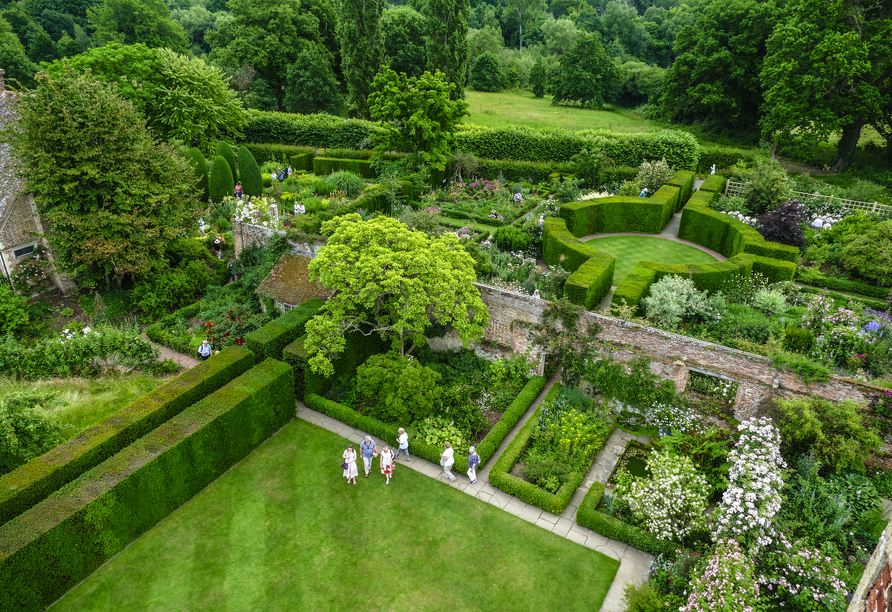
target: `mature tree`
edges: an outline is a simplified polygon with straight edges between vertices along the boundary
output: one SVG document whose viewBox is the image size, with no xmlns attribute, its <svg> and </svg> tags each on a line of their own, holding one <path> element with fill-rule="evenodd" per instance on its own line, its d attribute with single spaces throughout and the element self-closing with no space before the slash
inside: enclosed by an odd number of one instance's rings
<svg viewBox="0 0 892 612">
<path fill-rule="evenodd" d="M 259 196 L 263 195 L 263 183 L 260 169 L 252 153 L 247 147 L 243 145 L 238 149 L 238 158 L 239 178 L 245 195 L 252 196 Z"/>
<path fill-rule="evenodd" d="M 645 55 L 649 39 L 643 20 L 639 16 L 635 7 L 623 1 L 617 0 L 610 0 L 606 5 L 602 19 L 606 38 L 610 40 L 619 40 L 625 49 L 634 56 L 641 57 Z"/>
<path fill-rule="evenodd" d="M 87 10 L 90 24 L 95 31 L 94 38 L 102 44 L 117 42 L 127 44 L 143 43 L 149 47 L 167 47 L 176 51 L 185 52 L 188 48 L 188 38 L 182 27 L 171 19 L 169 10 L 164 0 L 103 0 L 102 3 Z"/>
<path fill-rule="evenodd" d="M 508 0 L 505 9 L 506 13 L 513 15 L 516 18 L 518 27 L 518 49 L 523 52 L 524 27 L 530 24 L 531 20 L 541 18 L 546 8 L 546 0 Z"/>
<path fill-rule="evenodd" d="M 187 9 L 171 10 L 171 18 L 183 28 L 189 39 L 193 51 L 204 53 L 210 52 L 210 46 L 205 40 L 205 34 L 209 31 L 217 28 L 218 24 L 228 19 L 228 12 L 211 12 L 203 5 L 192 5 Z"/>
<path fill-rule="evenodd" d="M 570 50 L 574 45 L 579 34 L 579 31 L 575 23 L 569 19 L 564 18 L 560 19 L 548 19 L 541 25 L 542 31 L 545 36 L 545 45 L 549 53 L 556 55 L 560 55 Z"/>
<path fill-rule="evenodd" d="M 776 28 L 770 38 L 762 74 L 765 90 L 765 117 L 761 124 L 766 132 L 790 137 L 794 135 L 811 144 L 826 140 L 834 131 L 841 134 L 832 171 L 842 171 L 851 163 L 863 126 L 877 120 L 890 106 L 888 95 L 892 78 L 892 0 L 794 0 L 789 4 L 790 17 Z"/>
<path fill-rule="evenodd" d="M 307 335 L 305 344 L 313 370 L 328 375 L 334 371 L 330 360 L 345 349 L 345 332 L 357 330 L 367 335 L 377 333 L 391 341 L 394 351 L 403 354 L 424 342 L 424 331 L 433 323 L 452 326 L 465 344 L 480 337 L 488 321 L 488 313 L 475 286 L 474 262 L 452 233 L 434 239 L 419 231 L 411 230 L 394 218 L 381 216 L 364 222 L 356 213 L 326 221 L 322 230 L 332 235 L 310 264 L 311 279 L 320 281 L 335 293 L 306 327 Z"/>
<path fill-rule="evenodd" d="M 548 75 L 546 66 L 542 57 L 539 57 L 531 70 L 529 80 L 531 89 L 534 95 L 540 98 L 544 96 L 547 90 L 548 82 Z"/>
<path fill-rule="evenodd" d="M 328 35 L 333 28 L 334 15 L 329 6 L 321 2 L 314 3 L 297 0 L 229 0 L 228 6 L 233 18 L 221 24 L 218 29 L 206 33 L 205 38 L 213 49 L 211 56 L 226 68 L 235 71 L 248 67 L 268 86 L 268 93 L 273 98 L 278 109 L 282 108 L 289 69 L 303 51 L 319 46 L 321 52 L 330 54 Z"/>
<path fill-rule="evenodd" d="M 167 49 L 151 49 L 142 44 L 130 45 L 112 43 L 83 54 L 56 62 L 48 68 L 52 74 L 61 74 L 69 66 L 78 71 L 89 70 L 94 77 L 112 84 L 123 97 L 131 101 L 144 116 L 150 128 L 164 139 L 179 139 L 191 145 L 202 145 L 226 136 L 239 136 L 248 119 L 234 91 L 230 90 L 220 70 L 198 59 L 177 54 Z"/>
<path fill-rule="evenodd" d="M 344 104 L 339 85 L 330 62 L 330 56 L 324 53 L 321 46 L 313 46 L 301 52 L 288 71 L 288 80 L 285 91 L 284 107 L 287 112 L 306 114 L 324 112 L 336 115 L 340 113 Z"/>
<path fill-rule="evenodd" d="M 449 96 L 454 100 L 464 98 L 464 87 L 467 79 L 468 61 L 468 17 L 470 10 L 469 0 L 426 0 L 423 12 L 426 24 L 427 62 L 427 72 L 442 71 L 447 81 L 456 85 Z"/>
<path fill-rule="evenodd" d="M 736 132 L 752 132 L 761 116 L 762 88 L 760 73 L 768 38 L 782 11 L 772 0 L 713 0 L 699 18 L 696 27 L 685 27 L 676 38 L 677 59 L 667 72 L 662 106 L 667 115 L 676 120 L 690 122 L 699 121 L 718 129 L 726 128 Z"/>
<path fill-rule="evenodd" d="M 37 70 L 37 66 L 29 58 L 22 44 L 8 22 L 0 17 L 0 66 L 6 71 L 5 78 L 17 82 L 26 87 L 33 86 L 33 77 Z"/>
<path fill-rule="evenodd" d="M 504 90 L 505 75 L 497 58 L 492 53 L 484 53 L 475 59 L 472 65 L 470 75 L 469 82 L 472 88 L 479 91 L 496 92 Z"/>
<path fill-rule="evenodd" d="M 642 62 L 627 62 L 621 66 L 623 73 L 623 79 L 617 101 L 620 105 L 631 108 L 646 103 L 656 104 L 663 95 L 664 90 L 665 70 L 656 65 L 648 65 Z"/>
<path fill-rule="evenodd" d="M 498 27 L 485 26 L 480 29 L 469 29 L 467 40 L 468 40 L 469 58 L 476 58 L 485 53 L 490 53 L 497 56 L 503 50 L 505 46 L 501 31 Z"/>
<path fill-rule="evenodd" d="M 398 73 L 404 72 L 409 76 L 419 77 L 426 68 L 425 21 L 423 15 L 411 7 L 404 5 L 400 5 L 385 10 L 382 17 L 382 26 L 384 41 L 384 49 L 385 63 L 392 69 Z"/>
<path fill-rule="evenodd" d="M 187 159 L 193 171 L 193 174 L 196 180 L 200 198 L 202 202 L 207 202 L 209 198 L 209 175 L 207 162 L 200 150 L 193 146 L 187 154 Z"/>
<path fill-rule="evenodd" d="M 384 58 L 384 51 L 381 18 L 385 0 L 339 0 L 339 18 L 337 26 L 337 32 L 341 47 L 341 65 L 348 96 L 350 114 L 365 119 L 369 119 L 368 97 L 371 92 L 372 80 L 381 68 Z"/>
<path fill-rule="evenodd" d="M 373 120 L 380 120 L 387 133 L 377 147 L 380 152 L 391 150 L 411 151 L 414 155 L 413 162 L 419 164 L 423 161 L 431 164 L 434 168 L 443 169 L 450 151 L 450 145 L 461 117 L 468 114 L 468 104 L 462 100 L 450 100 L 450 94 L 454 87 L 439 70 L 434 74 L 426 72 L 418 79 L 398 74 L 386 67 L 374 78 L 373 91 L 368 101 Z"/>
<path fill-rule="evenodd" d="M 560 68 L 554 79 L 553 92 L 553 103 L 574 102 L 588 108 L 600 107 L 610 98 L 619 85 L 622 77 L 621 71 L 606 55 L 596 34 L 581 34 L 573 48 L 560 57 Z"/>
<path fill-rule="evenodd" d="M 69 273 L 81 275 L 86 284 L 102 278 L 108 287 L 113 279 L 119 287 L 127 275 L 141 274 L 162 257 L 169 241 L 195 225 L 197 214 L 193 174 L 186 160 L 174 154 L 168 146 L 156 143 L 132 104 L 119 96 L 111 86 L 69 69 L 57 75 L 39 73 L 37 88 L 18 102 L 19 119 L 5 134 L 22 164 L 40 211 L 49 228 L 49 238 L 58 264 Z"/>
</svg>

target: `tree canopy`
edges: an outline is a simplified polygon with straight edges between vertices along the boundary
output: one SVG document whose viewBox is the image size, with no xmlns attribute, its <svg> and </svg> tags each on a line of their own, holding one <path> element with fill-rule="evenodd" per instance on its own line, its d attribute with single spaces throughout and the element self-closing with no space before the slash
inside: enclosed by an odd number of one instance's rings
<svg viewBox="0 0 892 612">
<path fill-rule="evenodd" d="M 425 70 L 427 62 L 425 40 L 425 23 L 424 18 L 419 12 L 407 5 L 398 5 L 384 11 L 382 17 L 385 63 L 398 74 L 404 72 L 409 76 L 419 77 Z"/>
<path fill-rule="evenodd" d="M 337 31 L 341 46 L 342 69 L 347 90 L 350 113 L 364 119 L 369 118 L 368 97 L 371 91 L 372 81 L 381 68 L 384 57 L 384 52 L 381 24 L 384 0 L 339 0 L 339 16 Z"/>
<path fill-rule="evenodd" d="M 446 81 L 455 85 L 450 94 L 451 99 L 456 100 L 464 97 L 464 86 L 467 80 L 468 62 L 468 18 L 470 10 L 469 0 L 427 0 L 424 4 L 423 14 L 426 22 L 427 72 L 443 71 Z"/>
<path fill-rule="evenodd" d="M 95 31 L 94 35 L 97 41 L 103 44 L 114 42 L 129 44 L 143 43 L 149 47 L 166 47 L 183 53 L 188 47 L 188 38 L 182 27 L 170 19 L 170 12 L 164 0 L 103 0 L 102 3 L 88 9 L 89 22 Z"/>
<path fill-rule="evenodd" d="M 331 360 L 345 349 L 344 333 L 355 329 L 365 334 L 378 333 L 392 342 L 394 351 L 403 354 L 424 342 L 424 331 L 433 323 L 452 326 L 465 344 L 480 337 L 488 322 L 488 313 L 475 285 L 474 261 L 462 247 L 454 233 L 435 238 L 408 228 L 392 217 L 378 217 L 364 222 L 359 215 L 349 214 L 326 222 L 322 229 L 332 235 L 309 265 L 311 280 L 318 280 L 335 293 L 308 324 L 305 344 L 313 370 L 329 376 L 333 371 Z"/>
<path fill-rule="evenodd" d="M 614 93 L 619 86 L 621 75 L 620 70 L 607 56 L 596 34 L 580 34 L 572 49 L 560 57 L 560 69 L 554 78 L 553 95 L 553 103 L 574 102 L 588 108 L 601 107 Z"/>
<path fill-rule="evenodd" d="M 67 68 L 59 74 L 39 73 L 37 88 L 18 102 L 19 120 L 4 132 L 28 177 L 29 188 L 36 196 L 38 207 L 49 228 L 49 239 L 57 263 L 71 275 L 79 275 L 87 286 L 102 279 L 108 287 L 113 279 L 119 287 L 126 276 L 146 272 L 155 262 L 163 259 L 167 243 L 196 224 L 197 215 L 196 180 L 187 162 L 166 145 L 155 142 L 132 103 L 119 96 L 113 87 Z"/>
<path fill-rule="evenodd" d="M 372 93 L 369 97 L 369 106 L 373 119 L 382 121 L 386 135 L 378 147 L 378 151 L 400 150 L 413 152 L 417 163 L 423 161 L 431 164 L 434 168 L 443 169 L 450 151 L 450 145 L 462 116 L 468 114 L 468 104 L 462 100 L 450 100 L 450 94 L 456 85 L 447 81 L 445 75 L 439 71 L 434 74 L 427 72 L 417 79 L 404 74 L 398 75 L 392 70 L 385 68 L 374 79 Z"/>
</svg>

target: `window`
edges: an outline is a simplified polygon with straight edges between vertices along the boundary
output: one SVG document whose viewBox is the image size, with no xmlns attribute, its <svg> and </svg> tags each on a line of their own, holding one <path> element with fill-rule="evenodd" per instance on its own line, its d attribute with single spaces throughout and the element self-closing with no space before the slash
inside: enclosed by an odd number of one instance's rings
<svg viewBox="0 0 892 612">
<path fill-rule="evenodd" d="M 278 300 L 275 300 L 275 304 L 277 307 L 283 314 L 291 310 L 296 307 L 294 305 L 288 304 Z"/>
<path fill-rule="evenodd" d="M 35 250 L 35 245 L 31 245 L 26 247 L 25 247 L 14 250 L 13 254 L 15 259 L 21 258 L 31 253 Z"/>
</svg>

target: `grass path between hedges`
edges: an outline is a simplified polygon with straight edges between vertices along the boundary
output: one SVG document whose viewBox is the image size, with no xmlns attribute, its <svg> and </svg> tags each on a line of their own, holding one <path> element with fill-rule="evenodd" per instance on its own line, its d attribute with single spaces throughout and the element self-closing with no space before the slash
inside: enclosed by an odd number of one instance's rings
<svg viewBox="0 0 892 612">
<path fill-rule="evenodd" d="M 696 248 L 670 240 L 662 238 L 645 236 L 608 236 L 589 240 L 585 243 L 617 257 L 614 275 L 613 285 L 618 286 L 637 263 L 641 261 L 651 261 L 656 263 L 677 264 L 696 264 L 711 263 L 717 261 L 714 257 Z"/>
<path fill-rule="evenodd" d="M 342 477 L 339 462 L 346 440 L 305 421 L 295 420 L 259 449 L 79 585 L 51 608 L 54 612 L 80 610 L 230 610 L 450 610 L 599 610 L 617 570 L 618 562 L 547 531 L 412 470 L 398 466 L 392 483 L 386 486 L 380 472 L 349 486 Z"/>
</svg>

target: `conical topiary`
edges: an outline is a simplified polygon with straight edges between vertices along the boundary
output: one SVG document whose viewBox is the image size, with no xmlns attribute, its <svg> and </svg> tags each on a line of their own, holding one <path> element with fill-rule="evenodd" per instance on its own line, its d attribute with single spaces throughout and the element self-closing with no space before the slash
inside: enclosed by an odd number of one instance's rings
<svg viewBox="0 0 892 612">
<path fill-rule="evenodd" d="M 200 150 L 194 146 L 188 152 L 186 157 L 190 165 L 197 180 L 197 185 L 201 193 L 200 197 L 202 202 L 207 202 L 209 198 L 209 180 L 207 162 Z"/>
<path fill-rule="evenodd" d="M 252 196 L 261 196 L 263 192 L 263 184 L 260 169 L 255 159 L 249 149 L 245 146 L 241 146 L 238 151 L 238 160 L 239 178 L 245 195 Z"/>
<path fill-rule="evenodd" d="M 215 203 L 220 203 L 225 197 L 234 195 L 234 185 L 233 174 L 227 161 L 223 156 L 218 155 L 212 164 L 210 176 L 210 198 Z"/>
<path fill-rule="evenodd" d="M 221 141 L 217 143 L 216 150 L 216 155 L 221 156 L 226 160 L 230 167 L 231 173 L 234 181 L 238 179 L 236 161 L 232 146 L 225 142 Z"/>
</svg>

